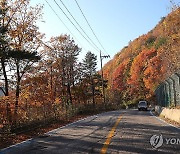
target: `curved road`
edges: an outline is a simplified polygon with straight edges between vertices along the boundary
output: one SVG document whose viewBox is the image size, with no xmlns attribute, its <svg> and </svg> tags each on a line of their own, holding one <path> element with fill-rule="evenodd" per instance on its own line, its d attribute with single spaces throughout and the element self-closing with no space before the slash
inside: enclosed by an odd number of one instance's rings
<svg viewBox="0 0 180 154">
<path fill-rule="evenodd" d="M 117 111 L 109 112 L 86 118 L 86 119 L 79 121 L 52 131 L 48 133 L 43 136 L 36 138 L 30 140 L 22 143 L 0 151 L 1 154 L 72 154 L 81 153 L 85 154 L 96 153 L 107 153 L 111 154 L 126 153 L 132 154 L 133 153 L 168 153 L 170 154 L 175 153 L 179 153 L 180 149 L 180 129 L 175 128 L 167 124 L 155 117 L 151 115 L 149 111 L 125 110 L 121 110 Z M 150 143 L 150 138 L 154 135 L 158 135 L 155 140 L 151 139 L 152 145 Z M 158 136 L 163 135 L 160 137 Z"/>
</svg>

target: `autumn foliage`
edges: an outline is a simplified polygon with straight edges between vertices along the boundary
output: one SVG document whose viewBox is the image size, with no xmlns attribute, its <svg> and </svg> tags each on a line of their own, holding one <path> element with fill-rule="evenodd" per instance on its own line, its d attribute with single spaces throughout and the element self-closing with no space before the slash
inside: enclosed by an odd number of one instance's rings
<svg viewBox="0 0 180 154">
<path fill-rule="evenodd" d="M 173 72 L 180 68 L 180 17 L 180 8 L 177 8 L 165 18 L 162 18 L 156 27 L 145 35 L 143 35 L 131 42 L 118 53 L 114 57 L 114 58 L 105 65 L 103 69 L 105 81 L 103 81 L 101 75 L 96 72 L 97 57 L 89 51 L 82 62 L 78 62 L 78 57 L 81 51 L 81 49 L 71 37 L 67 34 L 56 36 L 52 36 L 49 41 L 44 42 L 44 34 L 40 33 L 37 23 L 42 17 L 42 6 L 38 5 L 34 7 L 30 7 L 30 0 L 2 0 L 0 3 L 0 44 L 1 84 L 5 87 L 0 87 L 5 96 L 0 98 L 0 131 L 6 134 L 31 127 L 35 127 L 41 124 L 47 124 L 54 121 L 59 121 L 62 119 L 66 119 L 80 113 L 106 109 L 114 109 L 126 107 L 134 103 L 140 99 L 147 99 L 153 101 L 154 91 L 158 85 L 162 81 Z M 105 87 L 105 99 L 103 99 L 103 87 Z M 106 100 L 105 105 L 103 101 Z"/>
<path fill-rule="evenodd" d="M 124 47 L 120 52 L 116 54 L 112 60 L 107 63 L 104 67 L 104 72 L 105 76 L 108 81 L 108 89 L 107 93 L 110 99 L 109 102 L 114 99 L 109 91 L 116 93 L 117 94 L 113 96 L 117 98 L 119 104 L 120 101 L 122 105 L 125 106 L 129 104 L 135 103 L 140 99 L 146 99 L 151 101 L 149 102 L 154 102 L 154 92 L 158 85 L 160 83 L 167 77 L 174 72 L 180 68 L 180 46 L 179 48 L 180 40 L 180 9 L 178 6 L 175 10 L 166 17 L 163 17 L 156 27 L 145 35 L 143 35 L 133 41 L 130 42 L 128 46 Z"/>
<path fill-rule="evenodd" d="M 126 73 L 128 66 L 130 60 L 128 59 L 126 60 L 125 60 L 119 65 L 115 71 L 114 70 L 112 77 L 113 75 L 113 82 L 112 86 L 113 84 L 112 88 L 115 89 L 122 91 L 125 90 L 126 86 L 126 79 L 127 71 Z"/>
<path fill-rule="evenodd" d="M 81 64 L 78 60 L 78 57 L 81 51 L 81 49 L 71 37 L 65 33 L 58 36 L 52 36 L 49 41 L 44 41 L 44 34 L 40 33 L 37 23 L 42 17 L 42 5 L 30 6 L 30 0 L 17 0 L 13 1 L 9 0 L 2 0 L 0 3 L 0 56 L 1 90 L 4 95 L 0 97 L 0 139 L 5 134 L 14 133 L 31 128 L 33 129 L 39 126 L 68 119 L 80 113 L 94 112 L 102 108 L 103 104 L 102 103 L 102 83 L 104 83 L 101 76 L 96 72 L 97 57 L 89 51 Z"/>
</svg>

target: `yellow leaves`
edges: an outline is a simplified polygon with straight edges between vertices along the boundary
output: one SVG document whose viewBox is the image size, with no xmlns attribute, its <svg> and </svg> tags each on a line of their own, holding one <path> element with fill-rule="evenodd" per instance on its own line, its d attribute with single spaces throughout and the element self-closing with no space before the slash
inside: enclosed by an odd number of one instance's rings
<svg viewBox="0 0 180 154">
<path fill-rule="evenodd" d="M 56 98 L 54 104 L 58 104 L 56 105 L 60 104 L 61 100 L 60 98 Z"/>
<path fill-rule="evenodd" d="M 41 46 L 39 41 L 35 41 L 36 38 L 41 38 L 40 34 L 38 31 L 38 27 L 36 26 L 37 20 L 39 20 L 41 18 L 42 12 L 42 6 L 38 5 L 34 7 L 29 6 L 30 0 L 15 0 L 13 1 L 8 1 L 8 8 L 7 14 L 5 18 L 8 22 L 9 18 L 11 18 L 8 29 L 9 31 L 10 40 L 11 48 L 22 49 L 28 48 L 27 49 L 27 50 L 32 49 L 32 46 L 37 49 L 39 49 L 35 47 Z"/>
<path fill-rule="evenodd" d="M 28 89 L 25 89 L 22 93 L 21 91 L 21 95 L 24 99 L 28 99 L 30 97 L 30 93 Z"/>
<path fill-rule="evenodd" d="M 176 40 L 180 38 L 179 34 L 173 34 L 172 36 L 171 34 L 171 39 Z"/>
<path fill-rule="evenodd" d="M 163 22 L 164 27 L 166 28 L 167 27 L 167 23 L 165 19 Z"/>
<path fill-rule="evenodd" d="M 1 104 L 5 103 L 10 102 L 11 98 L 10 96 L 1 96 L 0 99 L 0 104 Z"/>
</svg>

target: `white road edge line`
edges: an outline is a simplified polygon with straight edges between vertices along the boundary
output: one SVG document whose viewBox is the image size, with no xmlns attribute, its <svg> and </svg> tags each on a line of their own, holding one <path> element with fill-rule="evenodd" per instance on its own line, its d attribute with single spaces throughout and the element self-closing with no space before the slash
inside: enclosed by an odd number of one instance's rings
<svg viewBox="0 0 180 154">
<path fill-rule="evenodd" d="M 180 128 L 173 125 L 169 123 L 158 117 L 153 114 L 151 110 L 150 109 L 150 114 L 154 117 L 160 121 L 164 123 L 177 129 L 180 130 Z"/>
<path fill-rule="evenodd" d="M 91 118 L 95 117 L 96 118 L 100 115 L 104 113 L 105 113 L 107 112 L 103 112 L 98 114 L 90 116 L 89 116 L 85 118 L 79 120 L 72 123 L 70 123 L 64 126 L 60 127 L 56 129 L 54 129 L 46 133 L 45 134 L 45 135 L 49 135 L 54 132 L 55 134 L 56 131 L 64 128 L 74 124 L 87 119 L 87 118 Z M 3 152 L 4 152 L 9 149 L 13 147 L 14 147 L 25 144 L 26 143 L 34 139 L 35 138 L 32 138 L 28 139 L 19 143 L 12 145 L 3 149 L 0 149 L 0 153 Z M 116 111 L 109 111 L 112 112 L 118 112 Z"/>
<path fill-rule="evenodd" d="M 56 131 L 64 128 L 79 122 L 87 119 L 88 118 L 93 118 L 93 117 L 97 118 L 98 116 L 99 115 L 101 114 L 97 114 L 98 115 L 89 116 L 87 117 L 74 122 L 66 125 L 58 128 L 50 131 L 46 133 L 45 134 L 45 135 L 49 135 L 54 132 L 56 132 Z M 4 152 L 9 149 L 15 147 L 20 146 L 18 145 L 22 145 L 34 139 L 35 138 L 32 138 L 28 139 L 19 143 L 12 145 L 3 149 L 0 149 L 0 153 L 3 152 Z"/>
<path fill-rule="evenodd" d="M 90 116 L 79 120 L 68 124 L 64 126 L 58 128 L 50 131 L 44 134 L 46 135 L 50 135 L 52 133 L 64 128 L 70 126 L 79 122 L 82 121 L 86 120 L 88 118 L 93 118 L 93 117 L 97 118 L 99 116 L 97 115 L 92 115 L 94 116 Z"/>
<path fill-rule="evenodd" d="M 31 139 L 28 139 L 19 143 L 15 144 L 3 149 L 0 149 L 0 153 L 3 152 L 4 152 L 9 149 L 20 145 L 20 144 L 24 145 L 23 144 L 28 142 L 32 140 L 34 138 L 29 138 Z"/>
</svg>

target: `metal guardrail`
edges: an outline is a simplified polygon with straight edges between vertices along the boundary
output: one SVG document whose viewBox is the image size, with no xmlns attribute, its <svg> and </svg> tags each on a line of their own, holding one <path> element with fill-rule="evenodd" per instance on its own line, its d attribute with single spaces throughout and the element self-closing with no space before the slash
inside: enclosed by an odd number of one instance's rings
<svg viewBox="0 0 180 154">
<path fill-rule="evenodd" d="M 157 105 L 161 106 L 162 107 L 171 107 L 176 106 L 174 107 L 180 106 L 180 70 L 178 71 L 172 75 L 158 86 L 158 87 L 155 91 L 155 93 L 157 101 Z"/>
</svg>

